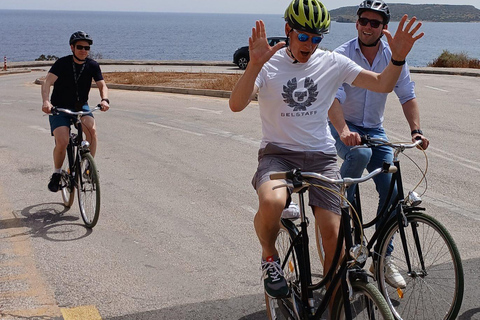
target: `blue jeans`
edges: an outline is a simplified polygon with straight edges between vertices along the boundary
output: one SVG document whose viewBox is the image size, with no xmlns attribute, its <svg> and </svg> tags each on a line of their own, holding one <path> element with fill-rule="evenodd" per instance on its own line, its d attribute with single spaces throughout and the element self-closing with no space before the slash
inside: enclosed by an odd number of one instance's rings
<svg viewBox="0 0 480 320">
<path fill-rule="evenodd" d="M 381 146 L 373 148 L 360 148 L 352 150 L 341 141 L 339 135 L 333 125 L 329 123 L 332 134 L 336 141 L 336 148 L 338 154 L 344 161 L 340 169 L 340 173 L 342 177 L 346 177 L 357 178 L 362 176 L 364 169 L 370 172 L 383 166 L 384 161 L 393 165 L 393 150 L 387 146 Z M 373 178 L 379 197 L 377 216 L 387 199 L 392 174 L 380 174 Z M 359 133 L 361 135 L 368 135 L 372 138 L 380 138 L 389 140 L 383 128 L 365 128 L 357 126 L 347 122 L 350 131 Z M 347 191 L 347 200 L 353 202 L 356 189 L 356 185 L 352 185 Z M 390 255 L 393 250 L 391 242 L 386 255 Z M 394 199 L 397 193 L 396 185 L 391 199 Z"/>
</svg>

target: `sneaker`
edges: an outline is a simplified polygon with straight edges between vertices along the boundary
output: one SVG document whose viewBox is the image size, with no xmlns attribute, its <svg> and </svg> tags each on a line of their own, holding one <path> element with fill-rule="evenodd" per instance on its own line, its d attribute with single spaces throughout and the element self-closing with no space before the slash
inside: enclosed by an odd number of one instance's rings
<svg viewBox="0 0 480 320">
<path fill-rule="evenodd" d="M 264 285 L 265 291 L 268 296 L 272 298 L 280 298 L 288 296 L 289 292 L 289 289 L 282 270 L 280 260 L 278 257 L 276 259 L 272 256 L 266 258 L 266 260 L 262 260 L 262 266 Z"/>
<path fill-rule="evenodd" d="M 49 183 L 48 185 L 48 189 L 52 192 L 57 192 L 60 188 L 61 173 L 53 173 Z"/>
<path fill-rule="evenodd" d="M 289 207 L 284 209 L 281 216 L 284 219 L 289 219 L 294 220 L 299 218 L 300 216 L 300 210 L 298 204 L 292 202 L 291 201 Z"/>
<path fill-rule="evenodd" d="M 406 287 L 406 283 L 404 278 L 403 277 L 399 272 L 395 264 L 394 265 L 393 257 L 389 256 L 388 255 L 385 259 L 385 280 L 388 284 L 394 288 L 399 288 L 403 289 Z"/>
</svg>

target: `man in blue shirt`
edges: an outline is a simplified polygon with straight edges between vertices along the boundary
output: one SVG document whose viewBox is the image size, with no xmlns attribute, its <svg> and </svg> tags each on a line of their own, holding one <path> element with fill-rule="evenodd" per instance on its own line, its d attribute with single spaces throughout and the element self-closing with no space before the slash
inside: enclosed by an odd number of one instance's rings
<svg viewBox="0 0 480 320">
<path fill-rule="evenodd" d="M 351 149 L 358 137 L 352 139 L 352 132 L 376 138 L 388 139 L 383 127 L 384 115 L 387 93 L 377 93 L 360 88 L 344 84 L 338 91 L 329 113 L 331 132 L 336 141 L 337 154 L 344 160 L 340 170 L 342 177 L 360 177 L 365 169 L 371 171 L 382 166 L 383 162 L 393 163 L 393 153 L 390 147 L 384 147 Z M 334 51 L 348 57 L 365 69 L 376 72 L 380 72 L 385 69 L 392 59 L 392 54 L 387 42 L 381 40 L 383 29 L 387 29 L 390 18 L 389 7 L 382 0 L 365 0 L 360 4 L 357 12 L 358 18 L 356 25 L 358 37 L 347 42 L 339 47 Z M 412 140 L 422 139 L 422 148 L 427 149 L 429 142 L 420 129 L 420 121 L 419 110 L 414 90 L 414 83 L 411 79 L 408 67 L 405 62 L 392 61 L 403 68 L 394 90 L 398 97 L 411 130 Z M 377 175 L 374 180 L 379 197 L 379 210 L 381 209 L 387 197 L 392 174 Z M 386 282 L 395 287 L 404 288 L 406 284 L 404 279 L 397 270 L 391 258 L 387 256 Z M 348 189 L 348 200 L 352 202 L 355 192 L 355 186 Z M 338 109 L 343 110 L 344 120 L 338 117 Z M 338 132 L 332 124 L 333 122 L 337 126 Z M 338 126 L 339 120 L 342 125 Z"/>
</svg>

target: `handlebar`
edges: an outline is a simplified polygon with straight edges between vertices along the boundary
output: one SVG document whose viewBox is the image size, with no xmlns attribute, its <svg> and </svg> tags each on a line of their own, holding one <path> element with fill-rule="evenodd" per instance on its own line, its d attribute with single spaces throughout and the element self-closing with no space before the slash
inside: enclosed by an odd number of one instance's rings
<svg viewBox="0 0 480 320">
<path fill-rule="evenodd" d="M 62 112 L 71 115 L 80 115 L 80 116 L 89 114 L 93 112 L 98 110 L 102 110 L 102 106 L 99 104 L 91 110 L 89 111 L 73 111 L 69 109 L 61 108 L 53 106 L 51 110 L 51 115 L 56 115 L 60 113 L 58 112 Z"/>
<path fill-rule="evenodd" d="M 362 135 L 361 138 L 361 145 L 356 146 L 352 147 L 352 149 L 363 148 L 368 148 L 380 146 L 389 146 L 395 149 L 403 150 L 406 149 L 414 148 L 422 144 L 422 140 L 420 139 L 416 139 L 418 140 L 413 143 L 393 143 L 387 140 L 379 138 L 371 138 L 367 135 Z"/>
<path fill-rule="evenodd" d="M 274 187 L 274 189 L 286 186 L 294 188 L 294 191 L 308 184 L 305 180 L 311 178 L 320 180 L 327 183 L 339 185 L 350 186 L 354 184 L 361 183 L 366 181 L 374 177 L 379 174 L 384 173 L 394 173 L 398 170 L 395 166 L 391 166 L 386 162 L 382 168 L 378 168 L 374 170 L 367 175 L 362 177 L 356 178 L 351 178 L 347 177 L 340 179 L 333 179 L 329 178 L 317 173 L 313 172 L 301 172 L 301 170 L 295 169 L 289 171 L 281 172 L 275 172 L 270 174 L 270 178 L 273 180 L 288 180 L 293 181 Z"/>
</svg>

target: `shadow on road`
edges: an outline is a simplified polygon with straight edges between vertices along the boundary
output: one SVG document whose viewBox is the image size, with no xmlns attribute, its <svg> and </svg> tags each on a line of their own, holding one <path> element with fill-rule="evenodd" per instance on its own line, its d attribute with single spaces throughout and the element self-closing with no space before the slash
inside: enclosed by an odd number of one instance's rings
<svg viewBox="0 0 480 320">
<path fill-rule="evenodd" d="M 206 301 L 192 304 L 182 305 L 174 307 L 140 313 L 108 318 L 103 318 L 103 320 L 158 320 L 162 319 L 177 320 L 195 319 L 196 320 L 230 320 L 263 320 L 267 318 L 264 303 L 264 294 L 258 294 L 260 295 L 243 296 L 230 299 L 211 301 Z"/>
<path fill-rule="evenodd" d="M 73 223 L 79 221 L 80 217 L 76 216 L 64 215 L 69 209 L 62 204 L 58 203 L 43 203 L 26 207 L 22 210 L 14 211 L 14 218 L 1 220 L 0 230 L 20 228 L 29 228 L 29 230 L 15 234 L 11 234 L 8 238 L 13 238 L 28 235 L 34 237 L 40 237 L 52 241 L 74 241 L 86 237 L 92 233 L 92 230 L 85 227 L 83 223 Z"/>
</svg>

